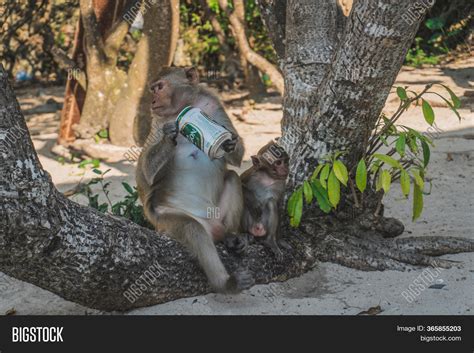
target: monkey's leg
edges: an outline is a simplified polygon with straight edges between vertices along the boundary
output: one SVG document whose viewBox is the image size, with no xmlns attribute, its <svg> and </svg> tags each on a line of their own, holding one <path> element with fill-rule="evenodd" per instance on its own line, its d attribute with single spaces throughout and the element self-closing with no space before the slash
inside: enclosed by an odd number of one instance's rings
<svg viewBox="0 0 474 353">
<path fill-rule="evenodd" d="M 179 214 L 166 214 L 159 216 L 158 227 L 164 229 L 169 234 L 184 245 L 197 259 L 205 273 L 211 285 L 216 291 L 226 293 L 237 293 L 252 286 L 254 281 L 251 275 L 246 271 L 240 270 L 231 275 L 229 275 L 218 255 L 217 251 L 212 238 L 201 224 L 190 216 Z"/>
<path fill-rule="evenodd" d="M 220 218 L 225 227 L 226 231 L 230 233 L 236 232 L 239 230 L 241 218 L 243 210 L 243 196 L 241 182 L 239 177 L 235 171 L 227 171 L 224 177 L 224 187 L 219 200 L 218 205 L 220 212 Z"/>
<path fill-rule="evenodd" d="M 264 242 L 273 252 L 277 258 L 277 259 L 282 260 L 283 254 L 278 244 L 277 240 L 279 219 L 278 218 L 278 206 L 276 200 L 269 200 L 265 206 L 262 216 L 262 222 L 264 226 L 267 231 L 267 236 Z"/>
<path fill-rule="evenodd" d="M 224 187 L 218 205 L 220 212 L 221 220 L 225 228 L 226 233 L 224 240 L 226 247 L 239 253 L 241 253 L 245 251 L 249 243 L 247 235 L 243 234 L 239 235 L 234 234 L 239 231 L 242 218 L 243 206 L 243 196 L 241 182 L 236 172 L 232 171 L 227 171 L 224 177 Z"/>
</svg>

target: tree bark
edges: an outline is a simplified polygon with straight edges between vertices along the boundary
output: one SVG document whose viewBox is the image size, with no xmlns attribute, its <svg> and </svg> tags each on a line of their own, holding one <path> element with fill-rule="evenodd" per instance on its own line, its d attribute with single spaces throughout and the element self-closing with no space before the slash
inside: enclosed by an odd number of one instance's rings
<svg viewBox="0 0 474 353">
<path fill-rule="evenodd" d="M 315 104 L 319 87 L 330 68 L 337 44 L 337 9 L 335 1 L 319 0 L 288 0 L 286 15 L 286 56 L 282 62 L 285 81 L 284 112 L 282 123 L 282 140 L 287 150 L 291 151 L 307 129 L 305 122 L 311 107 Z M 290 158 L 294 161 L 298 158 L 296 153 L 290 153 Z"/>
</svg>

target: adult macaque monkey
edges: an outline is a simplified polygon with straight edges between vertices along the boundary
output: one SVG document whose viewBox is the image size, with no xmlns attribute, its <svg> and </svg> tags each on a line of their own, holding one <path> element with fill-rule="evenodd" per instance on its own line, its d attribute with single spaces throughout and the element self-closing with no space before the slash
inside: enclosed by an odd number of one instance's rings
<svg viewBox="0 0 474 353">
<path fill-rule="evenodd" d="M 242 218 L 242 230 L 249 233 L 258 239 L 260 238 L 264 239 L 264 243 L 269 246 L 278 258 L 282 258 L 282 253 L 278 245 L 289 247 L 287 243 L 279 239 L 278 228 L 279 224 L 278 213 L 279 206 L 285 187 L 285 183 L 289 170 L 289 159 L 288 155 L 284 149 L 272 141 L 260 149 L 256 155 L 251 157 L 253 166 L 241 175 L 244 198 L 244 210 Z"/>
<path fill-rule="evenodd" d="M 155 227 L 184 244 L 198 260 L 214 289 L 226 293 L 234 293 L 250 287 L 253 283 L 253 278 L 247 271 L 241 270 L 229 275 L 219 257 L 214 243 L 239 230 L 243 201 L 240 179 L 235 172 L 227 170 L 226 163 L 240 167 L 244 150 L 241 140 L 218 98 L 199 85 L 198 74 L 196 68 L 165 67 L 150 87 L 153 95 L 152 108 L 153 117 L 152 130 L 138 161 L 136 179 L 140 198 L 144 206 L 145 216 Z M 233 134 L 233 139 L 224 144 L 225 155 L 221 158 L 212 160 L 203 152 L 179 133 L 175 121 L 179 113 L 187 106 L 197 107 Z"/>
</svg>

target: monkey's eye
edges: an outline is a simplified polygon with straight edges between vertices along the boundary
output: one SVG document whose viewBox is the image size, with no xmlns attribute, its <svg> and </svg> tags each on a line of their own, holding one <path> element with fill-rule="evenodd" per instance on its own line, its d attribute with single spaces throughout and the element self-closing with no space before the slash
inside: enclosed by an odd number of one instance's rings
<svg viewBox="0 0 474 353">
<path fill-rule="evenodd" d="M 281 166 L 282 162 L 281 160 L 277 160 L 275 163 L 276 166 Z"/>
<path fill-rule="evenodd" d="M 160 81 L 161 82 L 158 82 L 152 85 L 150 90 L 151 90 L 152 93 L 156 93 L 158 91 L 163 89 L 164 87 L 164 83 Z"/>
</svg>

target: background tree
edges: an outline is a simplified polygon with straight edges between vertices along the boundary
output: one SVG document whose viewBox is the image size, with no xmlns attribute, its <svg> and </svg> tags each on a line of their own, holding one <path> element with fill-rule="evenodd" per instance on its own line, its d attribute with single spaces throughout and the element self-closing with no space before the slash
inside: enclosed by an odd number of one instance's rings
<svg viewBox="0 0 474 353">
<path fill-rule="evenodd" d="M 147 85 L 161 67 L 171 63 L 175 48 L 178 32 L 179 9 L 177 0 L 167 0 L 151 2 L 147 1 L 128 1 L 114 4 L 123 4 L 123 13 L 104 35 L 102 36 L 92 0 L 84 0 L 80 2 L 81 18 L 84 31 L 86 59 L 86 71 L 87 83 L 86 94 L 79 124 L 74 128 L 77 136 L 84 139 L 90 138 L 101 131 L 109 129 L 109 137 L 112 144 L 128 146 L 134 144 L 133 131 L 134 121 L 139 125 L 149 123 L 149 97 L 147 89 Z M 143 15 L 143 29 L 127 73 L 118 64 L 118 59 L 122 44 L 129 31 L 131 21 L 136 17 L 140 11 Z M 135 136 L 138 141 L 142 140 L 144 136 Z M 144 131 L 139 128 L 135 131 Z"/>
</svg>

